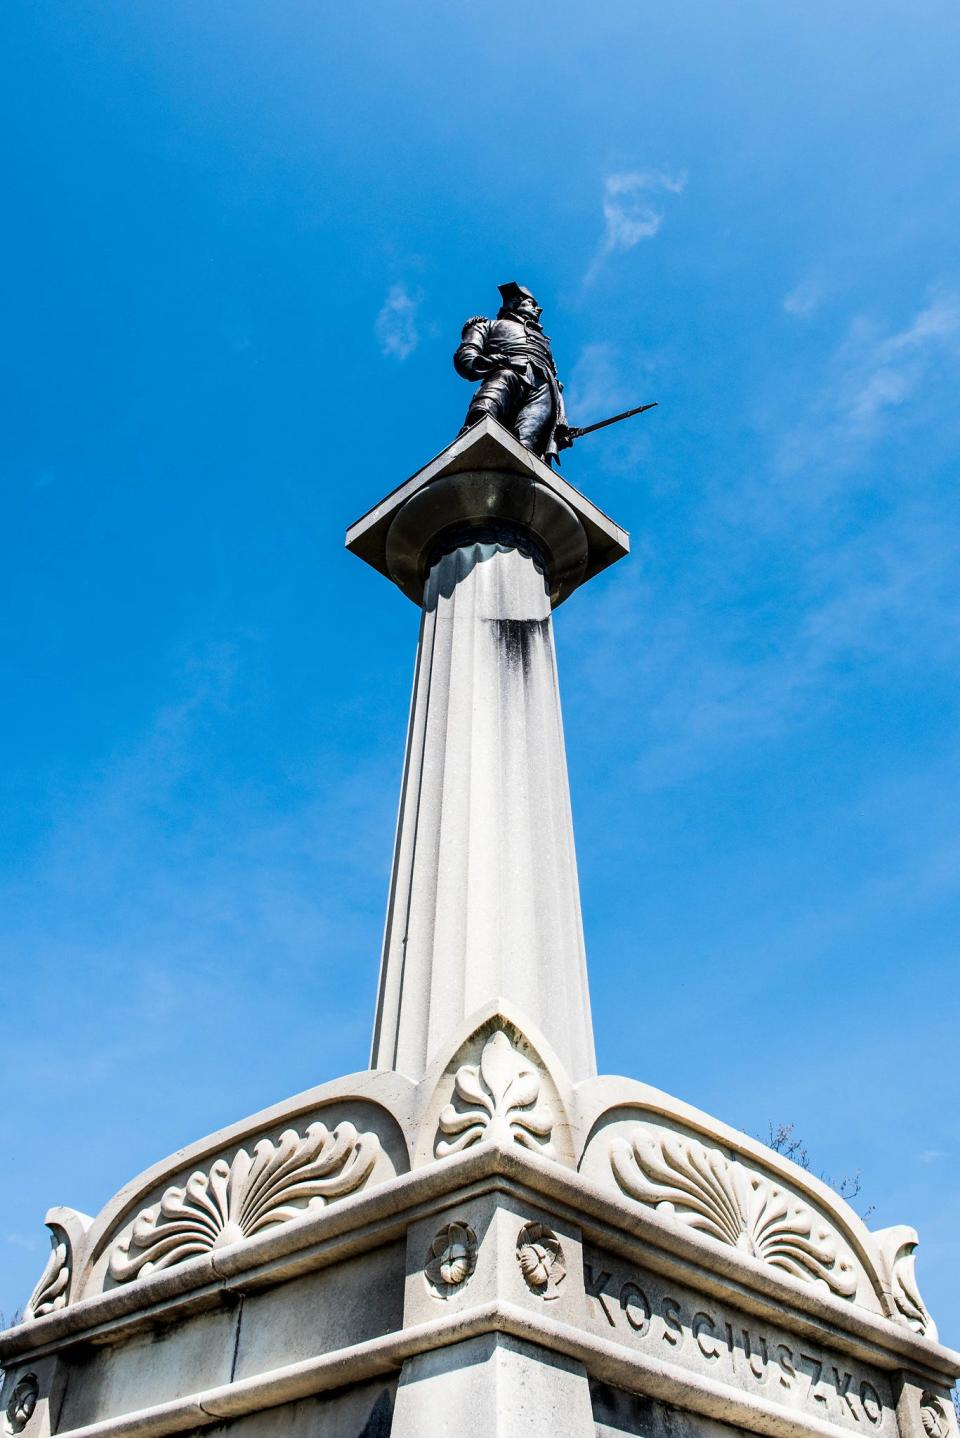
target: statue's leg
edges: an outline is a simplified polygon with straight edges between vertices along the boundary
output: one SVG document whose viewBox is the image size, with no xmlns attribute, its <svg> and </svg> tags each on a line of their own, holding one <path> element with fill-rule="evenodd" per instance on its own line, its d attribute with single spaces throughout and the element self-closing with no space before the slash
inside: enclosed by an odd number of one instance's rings
<svg viewBox="0 0 960 1438">
<path fill-rule="evenodd" d="M 519 376 L 511 370 L 498 370 L 484 379 L 472 398 L 463 428 L 468 428 L 487 415 L 495 419 L 506 427 L 512 428 L 514 415 L 522 393 L 523 383 Z"/>
<path fill-rule="evenodd" d="M 520 408 L 512 427 L 517 437 L 524 446 L 537 454 L 542 456 L 552 430 L 554 418 L 553 397 L 549 386 L 544 382 L 529 393 Z"/>
</svg>

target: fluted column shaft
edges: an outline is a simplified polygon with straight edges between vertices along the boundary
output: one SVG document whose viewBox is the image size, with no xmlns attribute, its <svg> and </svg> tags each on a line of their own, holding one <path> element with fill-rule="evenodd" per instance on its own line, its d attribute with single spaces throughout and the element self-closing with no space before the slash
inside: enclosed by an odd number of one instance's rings
<svg viewBox="0 0 960 1438">
<path fill-rule="evenodd" d="M 431 569 L 426 585 L 380 980 L 372 1064 L 418 1077 L 463 1018 L 495 998 L 509 999 L 543 1031 L 575 1080 L 596 1072 L 578 885 L 549 595 L 538 560 L 506 538 L 465 543 L 440 558 Z"/>
</svg>

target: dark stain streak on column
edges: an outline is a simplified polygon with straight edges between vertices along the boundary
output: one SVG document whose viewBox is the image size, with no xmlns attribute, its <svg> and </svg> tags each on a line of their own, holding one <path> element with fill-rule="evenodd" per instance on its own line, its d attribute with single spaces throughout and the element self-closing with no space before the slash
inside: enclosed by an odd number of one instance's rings
<svg viewBox="0 0 960 1438">
<path fill-rule="evenodd" d="M 528 674 L 534 647 L 538 640 L 544 642 L 550 618 L 520 620 L 514 619 L 495 619 L 487 621 L 494 626 L 498 644 L 513 667 L 521 669 L 524 675 Z"/>
</svg>

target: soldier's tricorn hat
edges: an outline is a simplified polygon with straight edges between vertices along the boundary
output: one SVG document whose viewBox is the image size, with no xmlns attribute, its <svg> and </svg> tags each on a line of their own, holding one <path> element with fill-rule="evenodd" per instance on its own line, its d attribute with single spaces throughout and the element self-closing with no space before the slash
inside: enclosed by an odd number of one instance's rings
<svg viewBox="0 0 960 1438">
<path fill-rule="evenodd" d="M 535 297 L 529 289 L 514 282 L 508 282 L 498 286 L 504 306 L 509 306 L 522 298 L 527 298 L 535 301 Z"/>
</svg>

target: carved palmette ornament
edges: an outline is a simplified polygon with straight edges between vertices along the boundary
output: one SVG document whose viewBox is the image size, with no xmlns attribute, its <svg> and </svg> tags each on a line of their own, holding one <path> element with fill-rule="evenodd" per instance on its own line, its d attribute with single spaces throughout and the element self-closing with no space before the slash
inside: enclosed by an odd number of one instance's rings
<svg viewBox="0 0 960 1438">
<path fill-rule="evenodd" d="M 342 1122 L 332 1132 L 319 1122 L 311 1124 L 302 1136 L 292 1129 L 284 1132 L 276 1142 L 263 1138 L 250 1154 L 241 1148 L 231 1162 L 217 1160 L 207 1173 L 195 1172 L 183 1187 L 169 1187 L 158 1202 L 139 1213 L 129 1238 L 119 1241 L 110 1258 L 109 1272 L 116 1281 L 124 1282 L 154 1270 L 170 1267 L 194 1255 L 231 1244 L 298 1217 L 360 1188 L 372 1172 L 381 1148 L 375 1133 L 359 1133 L 350 1122 Z"/>
<path fill-rule="evenodd" d="M 514 1047 L 505 1032 L 497 1030 L 484 1045 L 479 1065 L 462 1065 L 455 1075 L 454 1101 L 444 1108 L 439 1119 L 439 1130 L 450 1138 L 437 1140 L 436 1151 L 438 1157 L 443 1157 L 485 1140 L 516 1143 L 551 1157 L 554 1151 L 549 1141 L 555 1117 L 548 1106 L 540 1102 L 541 1078 L 532 1062 Z"/>
<path fill-rule="evenodd" d="M 856 1293 L 858 1274 L 838 1234 L 800 1200 L 765 1177 L 686 1136 L 651 1130 L 640 1124 L 626 1136 L 613 1139 L 609 1160 L 618 1183 L 628 1195 L 720 1242 L 732 1246 L 805 1281 L 821 1283 L 837 1295 L 848 1299 Z"/>
<path fill-rule="evenodd" d="M 521 1228 L 517 1241 L 517 1261 L 524 1279 L 531 1291 L 545 1299 L 557 1298 L 557 1286 L 567 1276 L 562 1248 L 555 1232 L 540 1223 L 530 1223 Z"/>
<path fill-rule="evenodd" d="M 71 1273 L 71 1257 L 69 1240 L 63 1230 L 51 1230 L 51 1251 L 42 1275 L 28 1302 L 26 1310 L 28 1317 L 38 1318 L 63 1308 L 67 1305 Z"/>
<path fill-rule="evenodd" d="M 874 1232 L 872 1236 L 880 1251 L 887 1281 L 899 1321 L 921 1336 L 934 1340 L 938 1339 L 937 1328 L 920 1295 L 915 1274 L 915 1251 L 919 1240 L 916 1230 L 906 1225 L 899 1225 Z"/>
<path fill-rule="evenodd" d="M 461 1288 L 472 1275 L 476 1266 L 478 1245 L 475 1233 L 466 1223 L 454 1222 L 443 1227 L 433 1240 L 424 1269 L 424 1274 L 429 1289 L 436 1297 L 446 1298 Z"/>
<path fill-rule="evenodd" d="M 26 1306 L 25 1316 L 33 1320 L 64 1309 L 71 1300 L 71 1281 L 78 1262 L 77 1250 L 93 1220 L 87 1215 L 67 1207 L 59 1206 L 48 1210 L 45 1221 L 50 1234 L 51 1249 L 43 1272 Z"/>
</svg>

